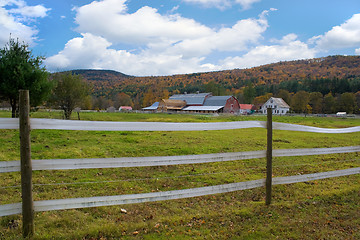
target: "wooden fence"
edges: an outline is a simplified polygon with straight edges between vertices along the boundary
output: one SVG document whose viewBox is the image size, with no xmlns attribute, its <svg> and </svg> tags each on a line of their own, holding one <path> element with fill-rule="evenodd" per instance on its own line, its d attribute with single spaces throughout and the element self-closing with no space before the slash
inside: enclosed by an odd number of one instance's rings
<svg viewBox="0 0 360 240">
<path fill-rule="evenodd" d="M 0 216 L 4 216 L 22 213 L 24 222 L 23 231 L 24 238 L 33 234 L 33 211 L 44 211 L 104 206 L 149 202 L 185 198 L 243 190 L 266 186 L 266 205 L 271 203 L 271 185 L 295 183 L 356 174 L 360 174 L 360 168 L 353 168 L 335 171 L 275 178 L 271 178 L 271 157 L 297 156 L 342 153 L 360 152 L 360 146 L 306 149 L 284 149 L 272 150 L 272 129 L 321 133 L 345 133 L 360 132 L 360 126 L 348 128 L 336 129 L 319 128 L 292 124 L 278 123 L 272 123 L 271 114 L 268 115 L 268 121 L 246 121 L 214 123 L 174 123 L 152 122 L 108 122 L 41 119 L 29 119 L 26 106 L 22 111 L 20 119 L 0 118 L 0 129 L 20 129 L 21 147 L 21 161 L 0 161 L 0 173 L 22 171 L 22 203 L 0 205 Z M 268 128 L 268 151 L 256 151 L 229 153 L 194 155 L 152 157 L 95 158 L 83 159 L 68 159 L 30 160 L 30 145 L 29 140 L 30 129 L 36 129 L 78 130 L 95 131 L 192 131 L 255 128 Z M 36 201 L 32 202 L 32 193 L 31 172 L 35 170 L 46 170 L 104 168 L 138 167 L 204 163 L 240 160 L 267 157 L 267 178 L 251 181 L 212 186 L 180 190 L 111 196 Z M 28 106 L 28 100 L 22 99 L 22 103 Z"/>
</svg>

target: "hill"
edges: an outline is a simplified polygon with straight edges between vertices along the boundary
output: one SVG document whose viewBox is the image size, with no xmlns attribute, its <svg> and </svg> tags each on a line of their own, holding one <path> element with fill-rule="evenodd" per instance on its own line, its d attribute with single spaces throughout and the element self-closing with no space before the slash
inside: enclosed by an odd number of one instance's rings
<svg viewBox="0 0 360 240">
<path fill-rule="evenodd" d="M 278 91 L 278 89 L 286 89 L 291 92 L 296 92 L 300 90 L 313 91 L 320 91 L 322 94 L 352 91 L 355 92 L 360 90 L 360 56 L 330 56 L 328 57 L 282 62 L 265 65 L 248 69 L 239 69 L 201 73 L 185 74 L 169 76 L 157 76 L 141 77 L 129 76 L 115 71 L 103 70 L 74 70 L 73 72 L 81 75 L 93 85 L 93 94 L 96 96 L 102 96 L 106 98 L 111 98 L 121 92 L 126 94 L 143 106 L 149 104 L 149 102 L 143 103 L 146 93 L 150 93 L 152 100 L 171 94 L 182 92 L 210 91 L 217 95 L 226 93 L 236 95 L 242 92 L 245 87 L 250 85 L 255 88 L 256 96 L 262 95 L 268 92 Z"/>
<path fill-rule="evenodd" d="M 84 69 L 80 69 L 78 70 L 74 70 L 70 71 L 74 74 L 78 74 L 81 75 L 86 79 L 94 81 L 103 81 L 116 80 L 128 78 L 131 76 L 115 71 L 111 70 L 101 70 L 87 69 L 89 70 Z"/>
</svg>

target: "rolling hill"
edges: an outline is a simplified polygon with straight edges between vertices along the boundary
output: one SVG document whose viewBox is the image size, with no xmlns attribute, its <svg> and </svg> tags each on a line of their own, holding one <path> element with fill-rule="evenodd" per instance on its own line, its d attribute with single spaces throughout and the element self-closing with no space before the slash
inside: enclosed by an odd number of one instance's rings
<svg viewBox="0 0 360 240">
<path fill-rule="evenodd" d="M 219 90 L 218 94 L 222 94 L 226 93 L 235 95 L 242 91 L 243 88 L 250 85 L 256 89 L 256 95 L 261 95 L 267 92 L 272 92 L 280 88 L 288 89 L 291 93 L 299 90 L 314 91 L 319 91 L 325 94 L 328 92 L 337 92 L 339 88 L 343 88 L 340 92 L 352 91 L 353 92 L 360 91 L 360 56 L 330 56 L 328 57 L 292 61 L 280 62 L 247 69 L 237 69 L 221 71 L 200 73 L 186 74 L 167 76 L 157 76 L 141 77 L 129 76 L 119 72 L 107 70 L 73 70 L 72 72 L 83 76 L 93 87 L 93 95 L 110 98 L 121 92 L 130 96 L 131 98 L 141 102 L 147 93 L 151 93 L 156 98 L 160 98 L 165 95 L 183 92 L 210 91 L 215 91 Z"/>
</svg>

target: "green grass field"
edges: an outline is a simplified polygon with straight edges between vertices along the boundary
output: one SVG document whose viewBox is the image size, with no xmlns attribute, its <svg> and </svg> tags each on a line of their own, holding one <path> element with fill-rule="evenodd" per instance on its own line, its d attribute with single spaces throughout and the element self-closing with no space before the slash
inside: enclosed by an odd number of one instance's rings
<svg viewBox="0 0 360 240">
<path fill-rule="evenodd" d="M 273 204 L 265 207 L 265 189 L 261 188 L 193 198 L 140 204 L 44 212 L 36 212 L 35 217 L 35 239 L 360 239 L 360 175 L 342 177 L 273 187 Z M 156 167 L 46 171 L 37 171 L 33 172 L 34 200 L 41 200 L 114 195 L 175 190 L 245 181 L 265 178 L 266 159 L 247 160 L 216 163 Z M 41 130 L 32 130 L 32 159 L 85 158 L 97 157 L 102 158 L 117 157 L 181 155 L 260 150 L 266 149 L 266 129 L 249 129 L 214 131 L 172 132 L 121 132 Z M 360 153 L 350 153 L 314 156 L 273 158 L 273 173 L 275 177 L 329 171 L 356 167 L 360 167 Z M 322 134 L 284 131 L 274 130 L 273 145 L 274 149 L 308 148 L 317 148 L 360 145 L 360 133 L 338 134 Z M 113 113 L 81 113 L 81 120 L 128 121 L 158 121 L 193 122 L 259 120 L 265 121 L 265 116 L 225 116 L 197 115 Z M 333 128 L 359 126 L 360 120 L 356 119 L 304 117 L 274 117 L 274 121 L 300 124 L 304 125 Z M 3 173 L 0 185 L 0 204 L 21 202 L 20 173 Z M 0 161 L 19 160 L 19 138 L 17 130 L 0 130 Z M 21 239 L 21 215 L 0 217 L 0 239 Z M 34 112 L 31 117 L 50 118 L 61 118 L 61 112 Z M 10 112 L 0 112 L 0 117 L 10 117 Z M 121 208 L 126 209 L 127 213 L 122 213 Z M 73 119 L 77 119 L 77 115 L 73 113 Z"/>
</svg>

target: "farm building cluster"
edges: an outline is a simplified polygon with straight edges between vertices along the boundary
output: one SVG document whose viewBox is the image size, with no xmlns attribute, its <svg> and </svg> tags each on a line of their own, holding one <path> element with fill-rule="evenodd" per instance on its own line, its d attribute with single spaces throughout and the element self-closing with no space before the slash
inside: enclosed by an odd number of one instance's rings
<svg viewBox="0 0 360 240">
<path fill-rule="evenodd" d="M 143 108 L 144 111 L 163 112 L 176 112 L 199 113 L 217 113 L 240 114 L 244 114 L 244 115 L 253 113 L 258 110 L 263 113 L 266 113 L 267 106 L 273 108 L 273 114 L 277 114 L 279 115 L 286 114 L 289 110 L 290 107 L 286 104 L 284 100 L 280 98 L 270 98 L 263 106 L 257 107 L 251 104 L 239 104 L 238 100 L 233 96 L 213 96 L 212 93 L 201 93 L 189 94 L 185 93 L 183 94 L 177 94 L 172 96 L 168 99 L 163 99 L 160 101 L 155 103 L 148 107 Z"/>
</svg>

